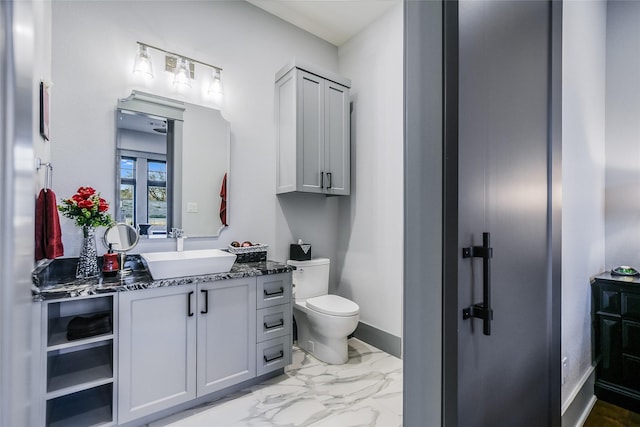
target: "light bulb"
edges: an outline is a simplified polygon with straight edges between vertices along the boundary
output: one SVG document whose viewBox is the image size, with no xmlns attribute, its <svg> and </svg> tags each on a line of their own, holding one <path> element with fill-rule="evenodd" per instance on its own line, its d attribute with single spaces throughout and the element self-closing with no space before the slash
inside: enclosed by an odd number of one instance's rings
<svg viewBox="0 0 640 427">
<path fill-rule="evenodd" d="M 174 77 L 173 84 L 177 86 L 181 86 L 191 88 L 189 64 L 187 60 L 183 58 L 180 58 L 178 64 L 176 68 Z"/>
<path fill-rule="evenodd" d="M 135 60 L 133 72 L 135 74 L 140 74 L 148 78 L 153 78 L 153 70 L 148 48 L 144 44 L 139 44 L 139 48 Z"/>
<path fill-rule="evenodd" d="M 212 80 L 209 86 L 208 93 L 214 95 L 223 95 L 223 86 L 222 84 L 220 70 L 216 69 L 212 74 Z"/>
</svg>

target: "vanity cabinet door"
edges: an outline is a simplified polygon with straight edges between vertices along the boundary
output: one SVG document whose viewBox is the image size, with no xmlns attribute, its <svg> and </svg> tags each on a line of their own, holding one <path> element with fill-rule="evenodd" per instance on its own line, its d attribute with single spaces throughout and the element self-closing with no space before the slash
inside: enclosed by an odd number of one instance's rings
<svg viewBox="0 0 640 427">
<path fill-rule="evenodd" d="M 119 318 L 120 324 L 119 347 L 118 422 L 123 423 L 196 398 L 196 339 L 197 299 L 195 285 L 182 285 L 170 287 L 123 292 L 119 294 Z"/>
<path fill-rule="evenodd" d="M 256 277 L 233 279 L 203 283 L 198 286 L 197 337 L 197 384 L 198 396 L 216 391 L 252 378 L 256 375 Z"/>
</svg>

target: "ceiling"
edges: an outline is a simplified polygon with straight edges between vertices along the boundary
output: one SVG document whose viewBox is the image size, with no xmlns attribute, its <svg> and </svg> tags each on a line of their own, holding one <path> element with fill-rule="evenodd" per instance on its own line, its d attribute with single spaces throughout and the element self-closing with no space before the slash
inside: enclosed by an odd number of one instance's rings
<svg viewBox="0 0 640 427">
<path fill-rule="evenodd" d="M 341 45 L 382 15 L 394 5 L 402 0 L 246 0 L 250 3 L 284 20 L 337 46 Z"/>
</svg>

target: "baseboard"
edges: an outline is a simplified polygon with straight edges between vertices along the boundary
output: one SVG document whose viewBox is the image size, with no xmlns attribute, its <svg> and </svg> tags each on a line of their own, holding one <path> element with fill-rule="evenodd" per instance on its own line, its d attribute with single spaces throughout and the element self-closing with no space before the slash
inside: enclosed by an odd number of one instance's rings
<svg viewBox="0 0 640 427">
<path fill-rule="evenodd" d="M 596 401 L 594 393 L 595 375 L 595 368 L 591 366 L 584 375 L 565 403 L 562 408 L 562 427 L 582 427 L 586 420 Z"/>
<path fill-rule="evenodd" d="M 402 345 L 401 338 L 362 322 L 359 322 L 357 327 L 353 334 L 354 337 L 396 357 L 401 358 L 401 349 Z"/>
</svg>

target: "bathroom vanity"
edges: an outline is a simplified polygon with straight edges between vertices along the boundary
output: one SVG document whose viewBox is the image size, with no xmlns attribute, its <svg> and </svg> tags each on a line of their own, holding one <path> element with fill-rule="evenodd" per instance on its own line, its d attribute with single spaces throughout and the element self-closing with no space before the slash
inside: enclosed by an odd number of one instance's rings
<svg viewBox="0 0 640 427">
<path fill-rule="evenodd" d="M 292 267 L 271 261 L 237 264 L 228 273 L 157 280 L 152 279 L 136 255 L 129 255 L 125 264 L 132 272 L 122 277 L 75 280 L 75 259 L 58 259 L 35 270 L 33 274 L 34 315 L 41 328 L 40 358 L 35 370 L 41 380 L 35 398 L 41 402 L 40 417 L 42 426 L 97 425 L 139 425 L 204 402 L 216 399 L 280 373 L 291 360 L 292 335 L 291 288 Z M 85 337 L 69 336 L 71 319 L 80 318 L 104 328 L 94 328 Z"/>
</svg>

